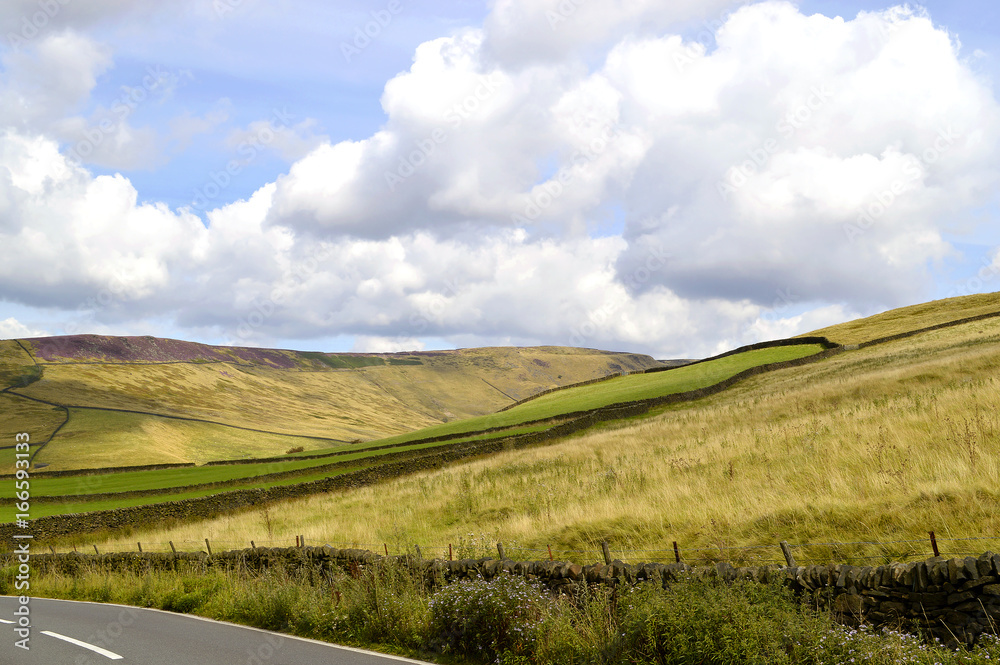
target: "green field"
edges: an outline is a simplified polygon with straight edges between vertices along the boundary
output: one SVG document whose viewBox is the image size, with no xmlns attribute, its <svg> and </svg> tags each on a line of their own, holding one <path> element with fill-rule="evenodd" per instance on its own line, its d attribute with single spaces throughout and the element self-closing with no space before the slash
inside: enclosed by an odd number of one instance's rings
<svg viewBox="0 0 1000 665">
<path fill-rule="evenodd" d="M 162 490 L 158 495 L 66 503 L 37 502 L 32 515 L 41 516 L 147 504 L 166 499 L 171 500 L 207 495 L 229 489 L 276 486 L 333 475 L 339 471 L 330 470 L 309 474 L 309 469 L 334 464 L 375 462 L 383 456 L 411 452 L 416 454 L 430 449 L 541 431 L 556 423 L 524 424 L 543 419 L 557 420 L 565 414 L 591 410 L 614 404 L 668 395 L 714 384 L 751 367 L 804 357 L 823 350 L 820 345 L 797 345 L 751 351 L 663 372 L 629 375 L 586 386 L 571 387 L 548 394 L 487 418 L 475 418 L 418 431 L 406 437 L 397 437 L 352 445 L 347 444 L 304 451 L 297 456 L 340 453 L 306 460 L 290 455 L 288 460 L 276 460 L 252 464 L 205 466 L 51 478 L 41 477 L 32 480 L 32 493 L 35 498 Z M 51 444 L 54 454 L 79 431 L 111 426 L 109 421 L 132 420 L 132 428 L 119 428 L 107 439 L 106 454 L 113 455 L 118 441 L 126 441 L 132 429 L 150 427 L 150 421 L 165 420 L 151 416 L 73 409 L 66 439 Z M 171 429 L 190 428 L 201 434 L 214 428 L 216 436 L 228 435 L 233 446 L 241 433 L 237 430 L 198 423 L 167 421 Z M 279 480 L 252 482 L 253 478 L 273 474 L 290 474 Z M 468 434 L 441 441 L 423 441 L 441 434 Z M 13 499 L 13 486 L 0 490 L 0 498 Z M 184 490 L 180 488 L 210 484 L 214 487 Z M 485 432 L 481 430 L 500 427 L 501 431 Z M 13 513 L 7 509 L 4 516 L 10 519 Z"/>
<path fill-rule="evenodd" d="M 662 372 L 624 376 L 585 386 L 568 388 L 544 395 L 502 412 L 426 428 L 418 431 L 388 438 L 382 442 L 393 443 L 429 437 L 477 431 L 495 427 L 508 427 L 522 423 L 557 417 L 564 414 L 591 410 L 620 403 L 648 399 L 704 388 L 729 378 L 747 369 L 767 364 L 797 359 L 816 354 L 824 350 L 820 344 L 787 346 L 750 351 L 711 361 L 688 365 Z"/>
<path fill-rule="evenodd" d="M 34 442 L 45 442 L 70 412 L 70 420 L 34 461 L 55 470 L 272 457 L 302 446 L 307 450 L 332 447 L 337 442 L 367 442 L 441 423 L 488 414 L 531 394 L 616 373 L 658 366 L 650 356 L 557 347 L 472 349 L 414 354 L 330 354 L 267 350 L 228 349 L 165 340 L 85 336 L 77 341 L 77 357 L 45 355 L 44 342 L 0 340 L 0 387 L 16 390 L 0 395 L 0 433 L 30 432 Z M 179 345 L 182 359 L 155 362 Z M 277 359 L 278 363 L 246 360 L 240 354 Z"/>
</svg>

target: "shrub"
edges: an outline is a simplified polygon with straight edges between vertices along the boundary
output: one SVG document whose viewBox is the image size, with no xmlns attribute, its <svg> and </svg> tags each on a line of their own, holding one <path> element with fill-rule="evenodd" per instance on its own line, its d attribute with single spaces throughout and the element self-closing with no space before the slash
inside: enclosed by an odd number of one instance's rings
<svg viewBox="0 0 1000 665">
<path fill-rule="evenodd" d="M 297 453 L 304 452 L 305 449 L 304 446 L 299 446 L 291 448 L 285 452 L 287 453 L 285 454 L 292 454 Z"/>
<path fill-rule="evenodd" d="M 430 601 L 432 639 L 440 650 L 474 658 L 481 662 L 515 662 L 533 656 L 539 624 L 552 605 L 551 597 L 547 592 L 519 577 L 502 575 L 488 582 L 480 580 L 453 583 L 434 594 Z"/>
</svg>

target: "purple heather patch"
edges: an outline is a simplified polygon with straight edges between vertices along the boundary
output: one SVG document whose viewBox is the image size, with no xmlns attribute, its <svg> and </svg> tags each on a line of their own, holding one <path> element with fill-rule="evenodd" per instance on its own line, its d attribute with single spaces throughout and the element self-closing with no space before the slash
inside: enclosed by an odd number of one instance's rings
<svg viewBox="0 0 1000 665">
<path fill-rule="evenodd" d="M 94 335 L 70 335 L 66 336 L 34 338 L 30 340 L 37 357 L 50 362 L 61 360 L 120 362 L 194 362 L 199 361 L 240 362 L 284 368 L 294 368 L 296 363 L 291 353 L 275 350 L 237 347 L 217 347 L 186 341 L 148 337 L 118 337 Z"/>
</svg>

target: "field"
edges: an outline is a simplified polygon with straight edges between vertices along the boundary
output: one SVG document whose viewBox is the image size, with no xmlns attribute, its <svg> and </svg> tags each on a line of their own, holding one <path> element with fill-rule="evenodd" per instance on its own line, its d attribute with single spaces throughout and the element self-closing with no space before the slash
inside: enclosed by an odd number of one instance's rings
<svg viewBox="0 0 1000 665">
<path fill-rule="evenodd" d="M 750 367 L 804 357 L 823 350 L 820 345 L 798 345 L 751 351 L 663 372 L 625 376 L 590 385 L 566 388 L 530 401 L 490 418 L 462 421 L 465 427 L 449 429 L 448 433 L 464 432 L 468 434 L 443 441 L 432 440 L 443 433 L 437 428 L 429 428 L 401 441 L 400 437 L 353 445 L 345 444 L 304 452 L 313 457 L 321 453 L 327 456 L 317 458 L 278 460 L 249 464 L 116 472 L 112 474 L 50 478 L 38 477 L 32 481 L 32 495 L 37 501 L 32 513 L 37 517 L 207 495 L 226 489 L 269 486 L 333 475 L 329 472 L 308 473 L 312 469 L 333 464 L 344 465 L 353 462 L 362 467 L 377 463 L 382 456 L 406 454 L 537 431 L 552 425 L 524 425 L 539 419 L 557 419 L 564 414 L 594 409 L 606 405 L 672 394 L 710 385 Z M 72 443 L 79 423 L 96 430 L 108 416 L 106 411 L 82 411 L 84 417 L 71 420 L 55 449 L 65 440 Z M 118 435 L 126 447 L 130 431 L 126 429 L 106 438 L 108 455 L 115 450 Z M 125 414 L 135 422 L 135 429 L 146 428 L 151 420 L 163 420 L 143 415 Z M 144 491 L 145 496 L 97 497 L 90 503 L 82 496 Z M 178 421 L 173 428 L 194 427 L 200 434 L 206 425 Z M 70 502 L 52 503 L 44 498 L 79 497 Z M 14 498 L 12 487 L 0 491 L 0 498 Z M 481 432 L 483 427 L 505 427 L 499 432 Z M 170 440 L 165 437 L 160 451 L 169 450 Z M 99 452 L 92 452 L 90 458 L 99 458 Z M 268 476 L 266 480 L 248 481 Z"/>
<path fill-rule="evenodd" d="M 1000 493 L 995 482 L 1000 472 L 1000 380 L 1000 319 L 993 318 L 842 354 L 815 363 L 756 376 L 710 398 L 665 408 L 652 417 L 613 423 L 546 447 L 501 454 L 342 493 L 286 502 L 270 509 L 281 517 L 273 538 L 286 543 L 303 533 L 309 542 L 381 544 L 401 552 L 417 543 L 437 554 L 451 542 L 484 553 L 499 540 L 529 552 L 551 545 L 568 556 L 595 560 L 597 543 L 607 539 L 625 559 L 665 558 L 671 541 L 678 541 L 689 559 L 763 560 L 780 558 L 775 543 L 858 543 L 798 548 L 798 557 L 820 559 L 880 560 L 928 554 L 927 531 L 936 530 L 946 552 L 981 551 L 1000 546 L 997 540 L 965 542 L 946 539 L 1000 537 Z M 98 543 L 102 549 L 127 548 L 138 538 L 151 543 L 214 540 L 236 546 L 262 535 L 261 515 L 246 513 L 165 529 L 150 529 Z M 837 328 L 826 333 L 837 340 Z"/>
<path fill-rule="evenodd" d="M 51 470 L 205 461 L 279 455 L 301 446 L 308 450 L 354 441 L 368 441 L 457 419 L 486 414 L 539 391 L 621 372 L 657 366 L 649 356 L 554 347 L 477 349 L 413 354 L 328 354 L 212 347 L 171 340 L 80 336 L 16 341 L 0 341 L 0 378 L 5 377 L 0 429 L 11 439 L 14 432 L 31 432 L 33 442 L 44 442 L 69 415 L 69 422 L 33 460 Z"/>
</svg>

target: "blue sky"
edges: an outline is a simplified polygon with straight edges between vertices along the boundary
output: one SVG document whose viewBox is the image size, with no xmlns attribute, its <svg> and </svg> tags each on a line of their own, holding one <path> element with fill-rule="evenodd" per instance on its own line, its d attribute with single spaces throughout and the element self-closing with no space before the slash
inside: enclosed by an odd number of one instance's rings
<svg viewBox="0 0 1000 665">
<path fill-rule="evenodd" d="M 76 333 L 149 334 L 207 342 L 331 350 L 384 351 L 487 345 L 570 344 L 650 353 L 659 357 L 693 357 L 934 298 L 1000 290 L 996 199 L 1000 9 L 984 3 L 757 2 L 699 1 L 496 0 L 492 2 L 183 0 L 167 5 L 149 0 L 10 0 L 0 10 L 0 338 Z"/>
</svg>

